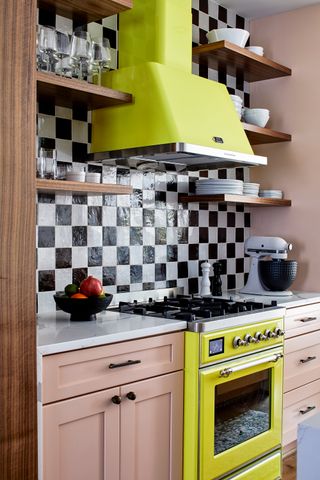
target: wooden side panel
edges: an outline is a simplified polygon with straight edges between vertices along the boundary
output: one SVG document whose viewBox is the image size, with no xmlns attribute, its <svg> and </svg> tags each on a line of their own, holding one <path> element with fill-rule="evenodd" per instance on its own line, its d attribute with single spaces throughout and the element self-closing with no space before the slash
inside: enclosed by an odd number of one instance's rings
<svg viewBox="0 0 320 480">
<path fill-rule="evenodd" d="M 112 403 L 112 397 L 120 394 L 118 388 L 108 390 L 72 399 L 43 407 L 43 424 L 44 428 L 43 447 L 44 465 L 43 480 L 119 480 L 119 435 L 120 405 Z"/>
<path fill-rule="evenodd" d="M 183 424 L 183 372 L 177 372 L 125 386 L 121 388 L 122 403 L 121 408 L 121 463 L 120 480 L 182 480 L 182 446 Z"/>
<path fill-rule="evenodd" d="M 35 46 L 36 0 L 0 0 L 0 106 L 0 300 L 0 475 L 2 480 L 37 480 L 36 412 L 36 347 L 35 304 L 35 109 Z"/>
</svg>

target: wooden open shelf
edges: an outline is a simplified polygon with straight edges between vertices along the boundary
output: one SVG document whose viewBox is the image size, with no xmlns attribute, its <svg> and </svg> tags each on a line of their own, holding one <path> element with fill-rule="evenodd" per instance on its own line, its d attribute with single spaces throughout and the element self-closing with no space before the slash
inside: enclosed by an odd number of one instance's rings
<svg viewBox="0 0 320 480">
<path fill-rule="evenodd" d="M 247 135 L 249 141 L 251 145 L 256 145 L 272 143 L 291 141 L 292 138 L 291 135 L 266 128 L 262 128 L 251 124 L 242 123 L 244 129 Z"/>
<path fill-rule="evenodd" d="M 117 195 L 131 194 L 133 190 L 131 186 L 116 184 L 103 184 L 93 183 L 79 182 L 58 180 L 36 179 L 36 187 L 38 192 L 50 192 L 48 193 L 57 192 L 57 193 L 64 192 L 71 192 L 79 194 L 85 194 L 89 193 L 98 194 L 119 194 Z"/>
<path fill-rule="evenodd" d="M 278 207 L 291 206 L 291 200 L 283 199 L 256 198 L 248 196 L 242 195 L 223 194 L 215 195 L 191 195 L 179 194 L 179 202 L 184 203 L 198 202 L 202 203 L 213 202 L 230 203 L 247 205 L 254 206 L 274 206 Z"/>
<path fill-rule="evenodd" d="M 53 73 L 49 73 L 36 71 L 37 87 L 37 92 L 38 100 L 54 99 L 56 105 L 68 107 L 78 104 L 86 105 L 88 109 L 97 109 L 110 106 L 129 103 L 133 102 L 131 94 L 92 84 L 85 81 L 72 78 L 61 77 Z"/>
<path fill-rule="evenodd" d="M 245 49 L 227 41 L 221 41 L 213 43 L 201 45 L 193 48 L 193 62 L 206 65 L 210 68 L 220 71 L 225 71 L 230 75 L 234 75 L 242 73 L 245 81 L 252 82 L 291 75 L 291 69 L 277 63 L 262 56 L 257 55 Z"/>
<path fill-rule="evenodd" d="M 132 0 L 92 0 L 88 1 L 70 0 L 38 0 L 38 7 L 45 9 L 50 10 L 62 16 L 74 19 L 79 23 L 83 22 L 83 24 L 102 19 L 102 18 L 119 13 L 128 9 L 132 8 Z"/>
</svg>

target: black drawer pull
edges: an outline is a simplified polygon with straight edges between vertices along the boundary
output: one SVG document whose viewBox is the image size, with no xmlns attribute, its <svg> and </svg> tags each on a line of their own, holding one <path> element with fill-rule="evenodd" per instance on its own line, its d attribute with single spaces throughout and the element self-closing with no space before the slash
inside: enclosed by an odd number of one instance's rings
<svg viewBox="0 0 320 480">
<path fill-rule="evenodd" d="M 126 396 L 128 399 L 132 401 L 136 400 L 136 395 L 135 393 L 131 391 L 132 392 L 129 392 Z"/>
<path fill-rule="evenodd" d="M 300 410 L 300 414 L 304 415 L 304 414 L 308 413 L 313 410 L 316 409 L 316 406 L 309 406 L 304 410 Z"/>
<path fill-rule="evenodd" d="M 115 405 L 120 405 L 122 400 L 120 396 L 116 395 L 111 398 L 112 403 L 117 404 Z"/>
<path fill-rule="evenodd" d="M 300 321 L 304 323 L 317 320 L 317 317 L 308 317 L 300 319 Z"/>
<path fill-rule="evenodd" d="M 305 359 L 300 359 L 300 363 L 305 364 L 303 363 L 307 363 L 316 359 L 318 357 L 314 356 L 309 356 Z"/>
<path fill-rule="evenodd" d="M 122 367 L 129 366 L 142 363 L 141 362 L 141 360 L 128 360 L 128 361 L 121 363 L 111 363 L 109 366 L 110 370 L 111 369 Z"/>
</svg>

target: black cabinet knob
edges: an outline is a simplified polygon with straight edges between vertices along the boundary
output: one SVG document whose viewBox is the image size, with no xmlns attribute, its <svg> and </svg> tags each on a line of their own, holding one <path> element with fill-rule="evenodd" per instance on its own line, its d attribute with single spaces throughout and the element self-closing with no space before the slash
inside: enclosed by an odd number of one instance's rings
<svg viewBox="0 0 320 480">
<path fill-rule="evenodd" d="M 112 403 L 119 405 L 120 404 L 122 400 L 120 396 L 116 395 L 111 398 Z"/>
<path fill-rule="evenodd" d="M 126 395 L 128 399 L 134 401 L 136 398 L 136 394 L 134 392 L 130 392 Z"/>
</svg>

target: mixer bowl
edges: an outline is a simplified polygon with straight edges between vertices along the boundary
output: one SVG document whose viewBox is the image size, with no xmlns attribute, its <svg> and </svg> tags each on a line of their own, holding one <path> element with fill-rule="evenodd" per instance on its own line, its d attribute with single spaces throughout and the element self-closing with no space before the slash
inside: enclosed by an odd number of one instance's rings
<svg viewBox="0 0 320 480">
<path fill-rule="evenodd" d="M 295 279 L 297 272 L 297 262 L 293 260 L 272 260 L 268 261 L 259 261 L 259 273 L 260 279 L 264 286 L 271 291 L 283 291 L 289 288 Z"/>
</svg>

